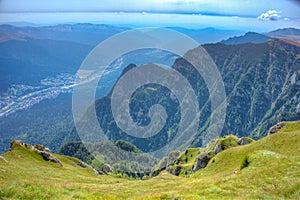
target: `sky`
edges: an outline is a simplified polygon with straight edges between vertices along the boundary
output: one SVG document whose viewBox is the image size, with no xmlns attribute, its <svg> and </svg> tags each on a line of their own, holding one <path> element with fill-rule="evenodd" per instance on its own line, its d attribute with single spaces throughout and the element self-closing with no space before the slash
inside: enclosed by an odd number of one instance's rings
<svg viewBox="0 0 300 200">
<path fill-rule="evenodd" d="M 213 27 L 225 29 L 257 30 L 261 31 L 284 27 L 291 27 L 300 28 L 300 1 L 292 0 L 246 0 L 242 1 L 238 0 L 142 0 L 42 0 L 0 0 L 0 23 L 19 22 L 28 22 L 40 24 L 74 23 L 78 22 L 101 23 L 105 23 L 115 25 L 144 26 L 172 26 L 176 25 L 191 28 L 196 28 Z"/>
</svg>

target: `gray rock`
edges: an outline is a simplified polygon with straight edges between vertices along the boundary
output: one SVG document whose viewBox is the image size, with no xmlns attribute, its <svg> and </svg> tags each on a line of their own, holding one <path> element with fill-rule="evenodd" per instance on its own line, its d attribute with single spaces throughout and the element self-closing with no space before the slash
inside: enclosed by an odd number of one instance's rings
<svg viewBox="0 0 300 200">
<path fill-rule="evenodd" d="M 0 160 L 4 161 L 5 163 L 9 163 L 8 162 L 4 157 L 0 155 Z"/>
<path fill-rule="evenodd" d="M 86 163 L 82 161 L 81 160 L 78 164 L 80 167 L 85 168 L 89 168 L 90 166 Z"/>
<path fill-rule="evenodd" d="M 151 172 L 150 177 L 153 177 L 158 176 L 161 171 L 160 168 L 159 170 L 155 170 Z"/>
<path fill-rule="evenodd" d="M 44 151 L 39 151 L 39 152 L 42 156 L 44 160 L 49 161 L 56 163 L 62 167 L 63 166 L 60 160 L 54 157 L 51 153 Z"/>
<path fill-rule="evenodd" d="M 203 153 L 199 155 L 196 159 L 196 160 L 193 170 L 194 172 L 206 167 L 210 159 L 207 153 Z"/>
<path fill-rule="evenodd" d="M 271 127 L 269 131 L 269 134 L 268 135 L 276 133 L 278 130 L 276 127 Z"/>
<path fill-rule="evenodd" d="M 181 171 L 181 166 L 176 166 L 174 167 L 168 167 L 166 170 L 173 175 L 178 176 L 179 176 L 179 175 Z"/>
<path fill-rule="evenodd" d="M 108 164 L 104 164 L 104 165 L 101 171 L 105 173 L 106 174 L 114 172 L 113 171 L 112 167 Z"/>
<path fill-rule="evenodd" d="M 241 145 L 246 145 L 251 143 L 249 140 L 244 137 L 240 138 L 239 137 L 238 144 Z"/>
<path fill-rule="evenodd" d="M 281 129 L 284 125 L 283 123 L 277 123 L 276 126 L 277 129 Z"/>
<path fill-rule="evenodd" d="M 32 149 L 31 145 L 30 144 L 26 144 L 26 142 L 24 145 L 26 149 Z"/>
<path fill-rule="evenodd" d="M 278 123 L 274 126 L 269 129 L 268 135 L 270 135 L 278 132 L 278 130 L 282 128 L 283 126 L 284 128 L 284 123 L 280 122 L 281 123 Z"/>
<path fill-rule="evenodd" d="M 168 166 L 174 163 L 175 160 L 179 157 L 180 153 L 180 151 L 173 151 L 169 153 L 167 162 L 167 166 Z"/>
<path fill-rule="evenodd" d="M 46 148 L 42 145 L 38 144 L 37 143 L 34 147 L 36 150 L 41 151 L 45 151 Z"/>
<path fill-rule="evenodd" d="M 162 171 L 166 169 L 169 170 L 166 168 L 174 163 L 176 164 L 180 164 L 183 162 L 177 158 L 180 156 L 180 151 L 173 151 L 169 153 L 168 157 L 164 157 L 159 163 L 157 166 L 156 170 L 152 171 L 150 175 L 152 177 L 156 176 Z"/>
<path fill-rule="evenodd" d="M 168 165 L 168 158 L 164 157 L 159 164 L 158 168 L 161 169 L 166 169 L 166 168 Z"/>
<path fill-rule="evenodd" d="M 217 154 L 222 151 L 222 147 L 220 143 L 218 143 L 215 148 L 214 153 L 215 154 Z"/>
<path fill-rule="evenodd" d="M 22 146 L 25 144 L 20 140 L 13 140 L 10 144 L 10 146 L 9 151 L 13 151 L 16 146 Z"/>
<path fill-rule="evenodd" d="M 101 171 L 97 171 L 97 174 L 95 173 L 97 175 L 106 175 L 103 171 L 99 170 Z"/>
</svg>

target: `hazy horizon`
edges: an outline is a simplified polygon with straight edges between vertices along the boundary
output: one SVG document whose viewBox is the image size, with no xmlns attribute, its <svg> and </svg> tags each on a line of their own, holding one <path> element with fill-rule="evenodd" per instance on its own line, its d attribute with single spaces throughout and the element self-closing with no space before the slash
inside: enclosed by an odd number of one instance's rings
<svg viewBox="0 0 300 200">
<path fill-rule="evenodd" d="M 9 23 L 24 22 L 39 25 L 52 25 L 70 23 L 85 23 L 104 24 L 134 28 L 141 27 L 179 27 L 195 29 L 200 29 L 210 27 L 226 30 L 235 30 L 261 32 L 266 32 L 281 28 L 285 28 L 289 27 L 300 28 L 300 2 L 293 0 L 256 0 L 248 1 L 226 0 L 217 1 L 209 0 L 162 0 L 103 0 L 100 2 L 96 0 L 89 0 L 83 1 L 77 0 L 69 1 L 49 0 L 41 1 L 29 0 L 25 1 L 19 0 L 0 0 L 0 24 Z"/>
<path fill-rule="evenodd" d="M 266 32 L 281 28 L 287 28 L 289 27 L 300 28 L 300 20 L 270 20 L 272 21 L 259 20 L 256 18 L 232 16 L 222 16 L 187 14 L 162 13 L 130 12 L 28 12 L 22 13 L 16 12 L 18 13 L 0 13 L 0 24 L 25 25 L 38 26 L 81 23 L 104 24 L 122 27 L 136 28 L 145 27 L 180 27 L 194 29 L 201 29 L 209 27 L 224 30 L 238 30 L 243 31 Z"/>
</svg>

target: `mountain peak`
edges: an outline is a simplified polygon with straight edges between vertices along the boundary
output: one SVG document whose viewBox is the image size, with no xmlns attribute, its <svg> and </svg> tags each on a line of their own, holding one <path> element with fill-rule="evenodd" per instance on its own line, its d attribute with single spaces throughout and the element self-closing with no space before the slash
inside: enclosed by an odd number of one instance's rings
<svg viewBox="0 0 300 200">
<path fill-rule="evenodd" d="M 279 29 L 263 34 L 265 35 L 274 38 L 286 39 L 291 41 L 298 42 L 299 44 L 300 40 L 300 29 L 292 28 L 281 28 L 283 29 Z"/>
<path fill-rule="evenodd" d="M 274 34 L 278 34 L 291 35 L 300 35 L 300 29 L 298 29 L 290 27 L 291 28 L 282 28 L 266 33 L 267 34 L 272 34 L 270 35 Z"/>
<path fill-rule="evenodd" d="M 241 44 L 246 43 L 264 43 L 271 40 L 271 37 L 265 36 L 265 35 L 254 32 L 248 32 L 241 36 L 237 36 L 231 37 L 230 38 L 226 40 L 222 40 L 221 43 L 231 45 Z"/>
</svg>

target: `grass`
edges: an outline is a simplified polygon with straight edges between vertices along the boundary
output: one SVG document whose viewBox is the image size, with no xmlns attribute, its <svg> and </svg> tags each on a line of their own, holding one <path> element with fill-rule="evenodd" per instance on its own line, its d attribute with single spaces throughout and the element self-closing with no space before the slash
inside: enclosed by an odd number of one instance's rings
<svg viewBox="0 0 300 200">
<path fill-rule="evenodd" d="M 202 149 L 200 148 L 189 148 L 179 156 L 179 159 L 183 161 L 185 164 L 186 165 L 193 165 L 195 161 L 197 156 Z"/>
<path fill-rule="evenodd" d="M 248 145 L 235 147 L 225 150 L 218 154 L 211 160 L 206 168 L 202 169 L 188 177 L 176 177 L 165 172 L 148 180 L 132 180 L 110 176 L 96 176 L 92 170 L 78 166 L 78 160 L 67 156 L 55 155 L 63 164 L 63 168 L 54 163 L 43 160 L 40 155 L 21 146 L 15 147 L 14 151 L 3 154 L 8 163 L 0 162 L 0 199 L 300 199 L 300 122 L 285 122 L 285 127 L 275 134 L 253 142 Z M 188 149 L 188 153 L 183 152 L 180 156 L 184 159 L 188 156 L 195 158 L 199 149 Z M 187 165 L 191 165 L 193 159 L 188 159 Z M 243 166 L 246 158 L 247 164 Z"/>
</svg>

